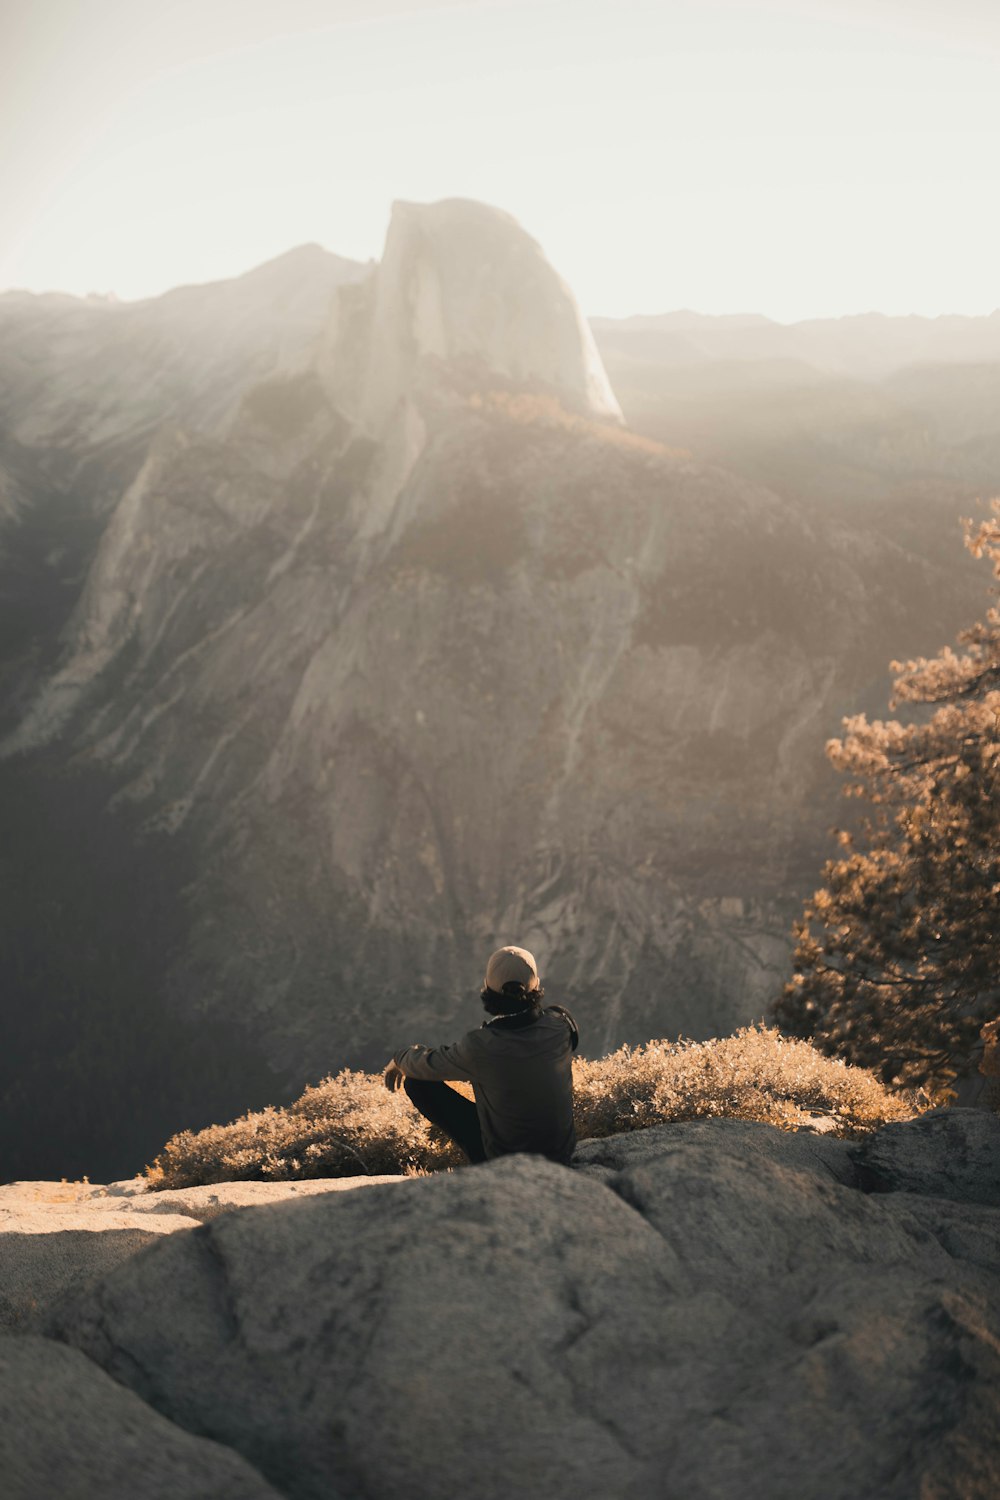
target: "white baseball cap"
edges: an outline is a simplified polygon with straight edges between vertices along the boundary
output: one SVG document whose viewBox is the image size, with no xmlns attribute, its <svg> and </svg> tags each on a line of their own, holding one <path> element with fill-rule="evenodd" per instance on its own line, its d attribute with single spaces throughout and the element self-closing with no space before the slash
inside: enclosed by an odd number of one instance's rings
<svg viewBox="0 0 1000 1500">
<path fill-rule="evenodd" d="M 521 947 L 509 945 L 496 950 L 491 956 L 486 967 L 485 986 L 496 994 L 502 993 L 505 984 L 513 982 L 522 985 L 527 992 L 539 988 L 539 981 L 536 963 L 532 954 Z"/>
</svg>

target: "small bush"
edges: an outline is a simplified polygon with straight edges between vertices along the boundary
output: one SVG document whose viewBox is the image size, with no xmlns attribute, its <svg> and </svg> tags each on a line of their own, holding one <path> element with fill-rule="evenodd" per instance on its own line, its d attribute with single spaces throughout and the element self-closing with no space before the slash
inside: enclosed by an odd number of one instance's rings
<svg viewBox="0 0 1000 1500">
<path fill-rule="evenodd" d="M 762 1122 L 792 1130 L 814 1122 L 817 1115 L 828 1117 L 830 1133 L 846 1136 L 862 1135 L 889 1121 L 912 1117 L 925 1103 L 916 1096 L 889 1092 L 870 1072 L 826 1057 L 808 1043 L 783 1037 L 776 1029 L 752 1025 L 729 1037 L 699 1043 L 654 1041 L 633 1049 L 626 1046 L 600 1060 L 578 1062 L 575 1075 L 577 1131 L 581 1139 L 604 1136 L 658 1124 L 715 1116 Z"/>
<path fill-rule="evenodd" d="M 302 1178 L 415 1173 L 459 1164 L 465 1157 L 439 1132 L 426 1124 L 402 1092 L 388 1093 L 380 1076 L 346 1069 L 309 1089 L 285 1109 L 271 1107 L 245 1115 L 229 1125 L 214 1125 L 196 1133 L 185 1131 L 171 1138 L 146 1172 L 155 1188 L 175 1188 L 233 1180 L 285 1180 Z"/>
<path fill-rule="evenodd" d="M 926 1103 L 920 1096 L 891 1093 L 868 1072 L 822 1055 L 806 1042 L 782 1037 L 775 1029 L 747 1027 L 730 1037 L 700 1043 L 653 1041 L 634 1049 L 626 1046 L 599 1060 L 574 1062 L 575 1112 L 580 1140 L 676 1121 L 713 1116 L 759 1121 L 792 1130 L 826 1115 L 831 1133 L 854 1136 L 914 1114 Z M 420 1173 L 460 1165 L 465 1159 L 441 1132 L 425 1123 L 402 1092 L 388 1093 L 380 1075 L 345 1070 L 311 1088 L 286 1109 L 270 1108 L 247 1115 L 228 1125 L 174 1135 L 146 1172 L 153 1188 L 177 1188 L 223 1181 Z"/>
</svg>

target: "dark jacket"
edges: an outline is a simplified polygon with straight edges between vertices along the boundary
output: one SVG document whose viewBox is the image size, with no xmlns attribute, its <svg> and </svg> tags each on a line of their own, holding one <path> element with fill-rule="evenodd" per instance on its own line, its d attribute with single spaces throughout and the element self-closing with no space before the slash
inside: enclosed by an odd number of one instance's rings
<svg viewBox="0 0 1000 1500">
<path fill-rule="evenodd" d="M 488 1159 L 515 1152 L 540 1153 L 568 1165 L 576 1144 L 573 1116 L 572 1056 L 577 1040 L 576 1026 L 569 1013 L 556 1006 L 542 1009 L 528 1025 L 520 1015 L 513 1026 L 502 1017 L 492 1019 L 452 1044 L 432 1048 L 416 1045 L 397 1051 L 393 1060 L 406 1077 L 430 1081 L 462 1080 L 472 1083 L 485 1152 Z"/>
</svg>

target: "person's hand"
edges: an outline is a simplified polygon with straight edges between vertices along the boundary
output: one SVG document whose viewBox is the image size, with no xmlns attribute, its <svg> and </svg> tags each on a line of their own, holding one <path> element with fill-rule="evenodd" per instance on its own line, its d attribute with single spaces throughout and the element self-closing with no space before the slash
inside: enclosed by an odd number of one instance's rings
<svg viewBox="0 0 1000 1500">
<path fill-rule="evenodd" d="M 405 1075 L 401 1072 L 394 1060 L 390 1062 L 385 1070 L 384 1077 L 385 1086 L 391 1092 L 396 1092 L 402 1087 Z"/>
</svg>

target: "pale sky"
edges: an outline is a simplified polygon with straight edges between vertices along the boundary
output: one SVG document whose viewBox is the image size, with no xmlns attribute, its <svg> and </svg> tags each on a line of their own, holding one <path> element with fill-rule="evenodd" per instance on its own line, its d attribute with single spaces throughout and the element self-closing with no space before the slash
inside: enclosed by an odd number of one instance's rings
<svg viewBox="0 0 1000 1500">
<path fill-rule="evenodd" d="M 540 243 L 590 315 L 620 316 L 689 307 L 707 313 L 760 312 L 783 321 L 866 311 L 983 314 L 999 306 L 1000 0 L 435 0 L 0 0 L 0 286 L 150 296 L 177 284 L 232 276 L 307 240 L 360 260 L 379 257 L 392 200 L 473 197 L 510 211 Z"/>
</svg>

